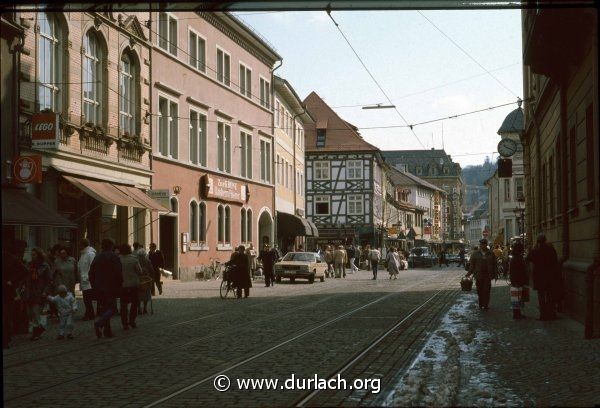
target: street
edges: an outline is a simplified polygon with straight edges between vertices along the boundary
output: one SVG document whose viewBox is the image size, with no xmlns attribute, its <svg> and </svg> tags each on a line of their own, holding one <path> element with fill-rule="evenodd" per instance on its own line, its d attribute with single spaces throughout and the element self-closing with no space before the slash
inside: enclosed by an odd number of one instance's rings
<svg viewBox="0 0 600 408">
<path fill-rule="evenodd" d="M 218 281 L 198 282 L 168 282 L 163 296 L 154 299 L 154 315 L 139 316 L 137 329 L 124 332 L 114 316 L 115 337 L 111 339 L 95 339 L 91 322 L 76 321 L 75 339 L 71 341 L 55 341 L 57 324 L 54 320 L 40 342 L 31 344 L 24 335 L 17 339 L 14 346 L 4 352 L 4 406 L 52 406 L 81 405 L 83 401 L 89 406 L 128 406 L 269 405 L 276 406 L 297 404 L 303 400 L 307 405 L 374 404 L 393 386 L 398 373 L 405 370 L 422 347 L 428 334 L 458 295 L 460 268 L 403 271 L 398 280 L 389 280 L 387 271 L 380 271 L 378 281 L 371 280 L 371 273 L 366 271 L 348 274 L 346 279 L 328 279 L 323 283 L 283 283 L 266 289 L 262 281 L 255 281 L 249 299 L 218 299 Z M 310 390 L 286 390 L 240 391 L 233 381 L 240 378 L 288 379 L 293 373 L 298 378 L 329 378 L 345 367 L 342 377 L 351 381 L 357 378 L 380 379 L 380 392 L 376 394 L 368 390 L 344 390 L 321 392 L 311 395 Z M 217 392 L 212 384 L 216 374 L 227 374 L 233 386 L 226 392 Z M 360 355 L 368 346 L 394 326 L 396 326 L 377 346 Z"/>
</svg>

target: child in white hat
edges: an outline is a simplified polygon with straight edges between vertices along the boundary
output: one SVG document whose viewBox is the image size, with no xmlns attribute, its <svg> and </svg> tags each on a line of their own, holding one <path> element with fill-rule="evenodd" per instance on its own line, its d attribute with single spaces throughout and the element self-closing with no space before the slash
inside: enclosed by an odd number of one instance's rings
<svg viewBox="0 0 600 408">
<path fill-rule="evenodd" d="M 65 339 L 65 331 L 66 329 L 68 339 L 73 339 L 73 331 L 74 327 L 73 320 L 73 315 L 77 310 L 77 304 L 74 295 L 70 292 L 68 292 L 65 285 L 58 285 L 58 296 L 47 296 L 48 301 L 54 303 L 58 311 L 59 317 L 59 334 L 57 338 L 59 340 Z"/>
</svg>

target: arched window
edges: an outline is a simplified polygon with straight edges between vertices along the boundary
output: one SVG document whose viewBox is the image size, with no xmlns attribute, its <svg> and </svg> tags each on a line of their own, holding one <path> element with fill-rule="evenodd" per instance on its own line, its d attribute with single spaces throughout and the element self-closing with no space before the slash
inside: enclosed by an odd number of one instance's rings
<svg viewBox="0 0 600 408">
<path fill-rule="evenodd" d="M 189 227 L 190 233 L 190 241 L 197 243 L 199 238 L 198 235 L 198 204 L 193 200 L 190 204 L 190 223 Z"/>
<path fill-rule="evenodd" d="M 138 69 L 135 58 L 127 52 L 122 54 L 119 86 L 120 95 L 119 118 L 119 126 L 122 133 L 133 135 L 138 133 L 137 128 L 138 114 L 137 116 L 138 107 L 137 99 L 138 91 Z"/>
<path fill-rule="evenodd" d="M 224 234 L 226 243 L 230 243 L 231 241 L 231 214 L 230 207 L 226 205 L 225 210 L 225 230 Z"/>
<path fill-rule="evenodd" d="M 240 230 L 241 234 L 241 242 L 243 243 L 247 242 L 246 223 L 246 209 L 242 208 L 241 211 L 241 226 Z"/>
<path fill-rule="evenodd" d="M 206 242 L 206 205 L 203 201 L 199 205 L 199 241 L 202 242 Z"/>
<path fill-rule="evenodd" d="M 218 212 L 218 229 L 217 233 L 218 237 L 218 242 L 223 244 L 224 240 L 224 235 L 225 215 L 225 211 L 223 206 L 219 204 L 217 208 Z"/>
<path fill-rule="evenodd" d="M 105 57 L 103 48 L 98 37 L 91 29 L 84 37 L 83 80 L 83 88 L 84 122 L 96 125 L 101 125 L 102 121 L 103 87 L 102 88 L 103 76 L 103 64 Z"/>
<path fill-rule="evenodd" d="M 247 242 L 252 242 L 252 210 L 248 209 L 246 213 L 246 230 Z"/>
<path fill-rule="evenodd" d="M 62 70 L 61 57 L 62 53 L 59 51 L 59 47 L 61 39 L 61 28 L 57 19 L 50 14 L 42 12 L 39 16 L 39 27 L 37 69 L 38 67 L 38 107 L 40 111 L 47 109 L 57 112 L 61 109 L 59 96 L 61 89 L 60 81 Z"/>
</svg>

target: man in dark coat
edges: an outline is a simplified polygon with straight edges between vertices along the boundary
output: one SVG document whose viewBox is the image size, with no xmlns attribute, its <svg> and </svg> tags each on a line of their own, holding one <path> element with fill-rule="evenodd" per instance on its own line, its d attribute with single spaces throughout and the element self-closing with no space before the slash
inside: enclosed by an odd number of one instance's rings
<svg viewBox="0 0 600 408">
<path fill-rule="evenodd" d="M 248 258 L 245 253 L 245 247 L 241 244 L 232 255 L 231 260 L 226 263 L 227 266 L 231 267 L 231 279 L 236 289 L 236 298 L 242 298 L 242 289 L 244 289 L 244 298 L 249 297 L 249 290 L 252 285 L 251 279 L 248 273 Z"/>
<path fill-rule="evenodd" d="M 162 289 L 161 274 L 160 269 L 164 268 L 165 264 L 164 256 L 161 251 L 157 249 L 157 245 L 155 243 L 151 243 L 149 247 L 150 251 L 148 255 L 154 271 L 153 279 L 157 289 L 158 289 L 159 295 L 162 295 Z M 152 288 L 152 295 L 155 295 L 154 286 Z"/>
<path fill-rule="evenodd" d="M 102 241 L 101 246 L 102 252 L 95 257 L 90 267 L 89 277 L 92 288 L 97 297 L 100 307 L 102 313 L 99 319 L 94 323 L 95 333 L 98 338 L 102 337 L 101 327 L 105 337 L 112 337 L 113 335 L 110 324 L 110 320 L 117 308 L 116 299 L 121 291 L 123 279 L 122 272 L 122 265 L 119 257 L 113 251 L 114 243 L 111 239 L 107 238 Z"/>
<path fill-rule="evenodd" d="M 473 253 L 470 259 L 469 271 L 466 276 L 475 275 L 479 306 L 481 310 L 485 310 L 489 309 L 489 305 L 491 286 L 491 280 L 495 273 L 496 263 L 496 259 L 494 253 L 489 249 L 487 239 L 481 239 L 479 249 Z"/>
<path fill-rule="evenodd" d="M 274 265 L 279 258 L 278 254 L 275 248 L 271 249 L 270 248 L 269 244 L 264 244 L 263 250 L 261 250 L 258 258 L 262 263 L 264 271 L 265 281 L 265 286 L 268 287 L 274 284 L 275 277 L 274 276 Z"/>
<path fill-rule="evenodd" d="M 3 294 L 2 296 L 3 304 L 2 308 L 3 338 L 3 348 L 8 348 L 12 334 L 16 333 L 15 326 L 15 316 L 18 311 L 17 304 L 15 298 L 17 294 L 17 290 L 21 288 L 27 276 L 27 270 L 23 262 L 24 251 L 27 245 L 25 241 L 19 240 L 8 242 L 4 248 L 3 246 L 2 257 Z M 23 323 L 27 324 L 27 318 L 26 313 L 21 313 L 20 317 Z"/>
<path fill-rule="evenodd" d="M 539 320 L 551 320 L 556 319 L 556 313 L 555 302 L 559 297 L 561 289 L 561 281 L 557 253 L 553 246 L 547 242 L 544 234 L 539 234 L 537 238 L 537 243 L 535 248 L 530 251 L 526 260 L 533 263 L 533 279 L 534 289 L 538 294 L 538 300 L 540 312 Z"/>
<path fill-rule="evenodd" d="M 459 261 L 458 266 L 465 266 L 465 262 L 466 252 L 464 247 L 461 247 L 460 251 L 459 252 Z"/>
</svg>

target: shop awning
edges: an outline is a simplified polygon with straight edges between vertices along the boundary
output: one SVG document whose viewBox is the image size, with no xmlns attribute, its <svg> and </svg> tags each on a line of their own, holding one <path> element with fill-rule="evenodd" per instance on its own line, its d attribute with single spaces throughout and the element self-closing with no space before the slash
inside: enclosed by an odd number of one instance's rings
<svg viewBox="0 0 600 408">
<path fill-rule="evenodd" d="M 113 184 L 108 182 L 92 180 L 62 174 L 64 178 L 78 188 L 96 200 L 102 203 L 130 207 L 141 208 L 145 208 L 162 211 L 168 211 L 167 209 L 138 189 L 134 187 Z"/>
<path fill-rule="evenodd" d="M 306 219 L 307 222 L 311 228 L 313 232 L 312 236 L 315 237 L 319 237 L 319 234 L 318 229 L 314 223 L 310 220 Z"/>
<path fill-rule="evenodd" d="M 313 231 L 307 220 L 296 215 L 277 211 L 277 230 L 279 236 L 313 236 Z"/>
<path fill-rule="evenodd" d="M 76 224 L 70 221 L 45 205 L 44 203 L 32 195 L 26 192 L 25 189 L 17 187 L 2 187 L 2 225 L 47 227 L 55 227 L 76 228 Z"/>
</svg>

